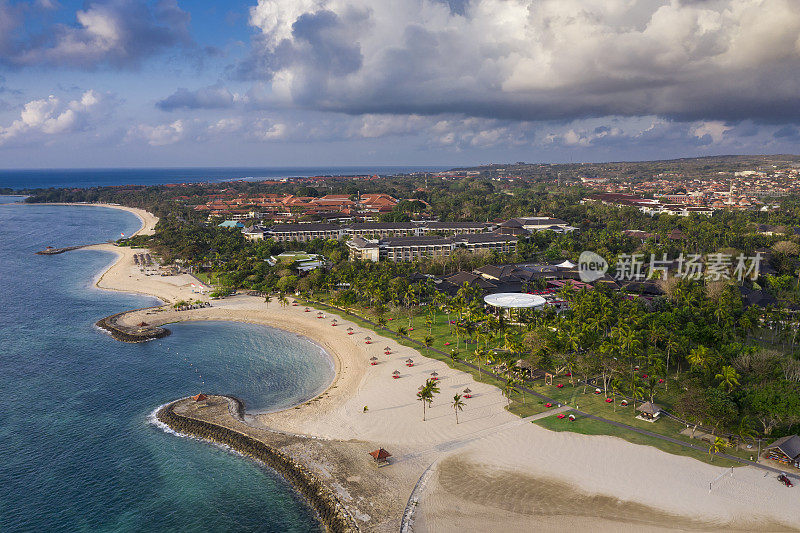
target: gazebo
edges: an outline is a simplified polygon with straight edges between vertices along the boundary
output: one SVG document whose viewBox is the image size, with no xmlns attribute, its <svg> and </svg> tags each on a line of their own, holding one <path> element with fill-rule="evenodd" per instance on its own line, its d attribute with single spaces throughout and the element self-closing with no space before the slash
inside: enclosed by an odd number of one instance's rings
<svg viewBox="0 0 800 533">
<path fill-rule="evenodd" d="M 484 302 L 489 306 L 496 309 L 500 312 L 506 312 L 510 315 L 512 310 L 521 309 L 539 309 L 546 305 L 546 300 L 541 296 L 524 293 L 496 293 L 484 296 Z"/>
<path fill-rule="evenodd" d="M 656 404 L 650 402 L 646 402 L 636 407 L 637 411 L 641 412 L 640 417 L 646 420 L 651 421 L 655 421 L 660 416 L 662 408 Z"/>
<path fill-rule="evenodd" d="M 373 451 L 369 453 L 373 458 L 375 462 L 379 466 L 388 465 L 388 458 L 392 456 L 389 452 L 382 448 L 378 448 L 380 449 Z"/>
<path fill-rule="evenodd" d="M 798 467 L 800 463 L 800 436 L 796 435 L 788 435 L 777 440 L 765 448 L 765 454 L 768 458 L 786 465 L 791 465 Z"/>
</svg>

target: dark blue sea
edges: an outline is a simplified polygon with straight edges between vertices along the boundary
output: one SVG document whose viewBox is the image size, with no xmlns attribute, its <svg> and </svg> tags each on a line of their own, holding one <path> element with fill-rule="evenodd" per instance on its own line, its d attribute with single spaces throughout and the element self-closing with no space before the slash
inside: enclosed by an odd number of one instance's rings
<svg viewBox="0 0 800 533">
<path fill-rule="evenodd" d="M 100 186 L 127 185 L 152 185 L 174 183 L 217 182 L 242 179 L 251 180 L 315 176 L 382 175 L 442 170 L 446 167 L 384 166 L 353 166 L 348 167 L 218 168 L 159 168 L 113 169 L 58 169 L 36 170 L 0 170 L 0 188 L 22 189 L 31 188 L 84 188 Z"/>
<path fill-rule="evenodd" d="M 154 299 L 94 289 L 93 278 L 115 259 L 111 254 L 97 251 L 77 251 L 55 256 L 38 256 L 33 253 L 47 245 L 59 246 L 103 241 L 138 229 L 138 219 L 126 212 L 96 207 L 63 207 L 39 205 L 0 205 L 0 463 L 0 532 L 101 531 L 242 531 L 303 532 L 320 530 L 312 511 L 279 476 L 255 463 L 216 446 L 166 433 L 151 423 L 149 416 L 161 403 L 201 391 L 237 394 L 250 409 L 279 409 L 307 399 L 329 383 L 334 374 L 330 361 L 316 345 L 296 335 L 255 325 L 216 322 L 173 325 L 171 337 L 138 345 L 117 342 L 93 326 L 98 318 L 129 308 L 155 304 Z"/>
</svg>

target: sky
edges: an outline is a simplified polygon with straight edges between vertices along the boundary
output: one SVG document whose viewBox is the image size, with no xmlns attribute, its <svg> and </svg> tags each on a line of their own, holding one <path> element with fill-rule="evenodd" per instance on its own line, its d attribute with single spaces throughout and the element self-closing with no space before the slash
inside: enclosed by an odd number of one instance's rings
<svg viewBox="0 0 800 533">
<path fill-rule="evenodd" d="M 51 168 L 202 166 L 467 165 L 496 162 L 566 162 L 640 160 L 727 154 L 800 153 L 800 9 L 795 0 L 231 0 L 0 0 L 0 168 Z"/>
</svg>

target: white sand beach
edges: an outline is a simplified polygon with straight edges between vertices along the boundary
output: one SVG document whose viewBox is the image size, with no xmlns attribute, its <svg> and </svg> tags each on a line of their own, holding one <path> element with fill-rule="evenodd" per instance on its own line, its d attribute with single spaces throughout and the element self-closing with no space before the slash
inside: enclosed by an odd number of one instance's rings
<svg viewBox="0 0 800 533">
<path fill-rule="evenodd" d="M 122 320 L 130 325 L 145 321 L 154 326 L 184 320 L 220 320 L 259 323 L 301 334 L 319 343 L 336 361 L 337 378 L 316 400 L 282 412 L 252 416 L 250 423 L 286 432 L 326 439 L 379 443 L 395 453 L 394 463 L 380 472 L 396 476 L 401 491 L 409 497 L 415 482 L 429 466 L 432 472 L 414 494 L 420 498 L 414 520 L 414 531 L 458 531 L 561 530 L 570 527 L 622 531 L 714 530 L 725 529 L 776 531 L 800 528 L 799 489 L 786 489 L 769 474 L 752 467 L 738 468 L 709 492 L 708 483 L 725 469 L 615 438 L 549 431 L 507 412 L 499 390 L 385 337 L 359 327 L 342 316 L 326 313 L 319 319 L 315 309 L 305 313 L 303 305 L 281 308 L 276 301 L 266 305 L 262 298 L 241 295 L 213 301 L 213 307 L 188 311 L 144 310 L 129 314 Z M 167 303 L 194 296 L 188 279 L 137 275 L 130 249 L 104 245 L 96 248 L 118 252 L 119 258 L 97 281 L 98 288 L 153 295 Z M 421 405 L 414 395 L 433 370 L 439 373 L 441 390 L 423 423 Z M 469 399 L 457 425 L 450 403 L 454 394 L 469 386 L 475 396 Z M 152 231 L 154 220 L 143 215 L 144 231 Z M 379 365 L 369 365 L 371 356 L 378 357 Z M 405 366 L 406 358 L 414 359 L 414 367 Z M 402 374 L 398 380 L 391 376 L 396 369 Z M 347 327 L 354 327 L 355 334 L 347 335 Z M 392 354 L 383 354 L 388 345 Z"/>
</svg>

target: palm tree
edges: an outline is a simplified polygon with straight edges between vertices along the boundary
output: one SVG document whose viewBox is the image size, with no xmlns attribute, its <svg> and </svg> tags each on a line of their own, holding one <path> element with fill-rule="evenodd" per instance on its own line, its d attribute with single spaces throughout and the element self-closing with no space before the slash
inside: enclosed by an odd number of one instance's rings
<svg viewBox="0 0 800 533">
<path fill-rule="evenodd" d="M 459 423 L 458 416 L 459 411 L 462 411 L 465 404 L 462 399 L 462 394 L 458 393 L 453 398 L 452 406 L 454 410 L 457 424 Z"/>
<path fill-rule="evenodd" d="M 738 378 L 740 377 L 737 371 L 731 365 L 726 365 L 721 368 L 720 372 L 714 376 L 716 380 L 720 381 L 719 386 L 720 388 L 724 388 L 729 394 L 734 388 L 739 386 Z"/>
<path fill-rule="evenodd" d="M 398 336 L 406 336 L 407 334 L 408 333 L 406 328 L 402 326 L 398 326 L 397 331 Z"/>
<path fill-rule="evenodd" d="M 429 379 L 421 389 L 417 393 L 417 399 L 422 402 L 423 408 L 423 421 L 426 421 L 426 408 L 431 405 L 435 394 L 440 392 L 436 380 Z"/>
<path fill-rule="evenodd" d="M 507 406 L 510 406 L 510 398 L 512 394 L 519 391 L 517 387 L 519 381 L 513 378 L 509 378 L 506 382 L 503 389 L 503 393 L 507 399 Z"/>
<path fill-rule="evenodd" d="M 270 295 L 266 295 L 265 298 L 265 303 L 267 306 L 268 307 L 270 302 L 272 301 L 272 297 Z"/>
<path fill-rule="evenodd" d="M 433 337 L 429 335 L 424 338 L 423 341 L 424 346 L 429 350 L 434 340 L 434 338 Z"/>
<path fill-rule="evenodd" d="M 450 357 L 454 364 L 455 363 L 459 360 L 459 351 L 455 348 L 450 350 Z"/>
<path fill-rule="evenodd" d="M 725 440 L 720 437 L 716 437 L 709 447 L 709 453 L 712 462 L 715 454 L 718 454 L 722 452 L 727 448 L 727 444 Z"/>
<path fill-rule="evenodd" d="M 289 305 L 289 301 L 283 293 L 280 293 L 279 298 L 279 302 L 281 306 L 281 307 L 285 308 Z"/>
<path fill-rule="evenodd" d="M 388 323 L 386 317 L 382 314 L 378 316 L 377 320 L 377 324 L 382 327 L 386 327 L 387 323 Z"/>
<path fill-rule="evenodd" d="M 691 366 L 698 369 L 707 370 L 713 357 L 710 350 L 706 347 L 701 345 L 696 348 L 692 349 L 687 358 L 687 360 Z"/>
</svg>

